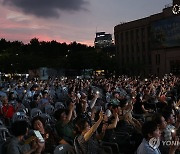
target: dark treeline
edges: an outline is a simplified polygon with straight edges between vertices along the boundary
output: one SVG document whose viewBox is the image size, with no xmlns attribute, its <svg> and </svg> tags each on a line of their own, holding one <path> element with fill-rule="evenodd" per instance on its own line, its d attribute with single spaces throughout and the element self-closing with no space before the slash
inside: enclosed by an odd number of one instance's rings
<svg viewBox="0 0 180 154">
<path fill-rule="evenodd" d="M 35 69 L 41 67 L 58 68 L 58 69 L 62 68 L 69 69 L 98 69 L 115 70 L 115 58 L 111 55 L 115 53 L 110 48 L 106 50 L 101 50 L 97 52 L 93 47 L 74 42 L 68 44 L 64 43 L 60 43 L 54 40 L 48 42 L 40 41 L 36 38 L 32 38 L 28 44 L 25 44 L 19 41 L 15 41 L 11 42 L 4 39 L 0 39 L 0 71 L 6 73 L 10 72 L 13 73 L 22 73 L 26 72 L 30 69 Z"/>
</svg>

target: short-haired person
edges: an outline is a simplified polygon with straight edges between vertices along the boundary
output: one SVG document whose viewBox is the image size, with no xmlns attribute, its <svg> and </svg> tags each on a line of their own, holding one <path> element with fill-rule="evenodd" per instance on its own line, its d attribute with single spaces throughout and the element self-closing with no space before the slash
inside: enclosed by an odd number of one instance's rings
<svg viewBox="0 0 180 154">
<path fill-rule="evenodd" d="M 167 125 L 167 121 L 166 123 L 164 116 L 162 114 L 158 113 L 156 114 L 154 114 L 152 118 L 152 121 L 156 122 L 161 132 L 163 132 Z"/>
<path fill-rule="evenodd" d="M 176 135 L 175 132 L 173 134 L 173 130 L 175 130 L 175 126 L 174 125 L 175 123 L 175 119 L 173 113 L 170 111 L 165 111 L 164 110 L 163 115 L 167 123 L 167 126 L 164 131 L 164 137 L 166 141 L 168 141 L 172 140 L 175 135 Z"/>
<path fill-rule="evenodd" d="M 79 136 L 77 137 L 77 141 L 79 144 L 80 148 L 82 152 L 82 153 L 87 154 L 105 154 L 105 152 L 100 146 L 96 139 L 95 139 L 93 135 L 96 131 L 103 119 L 103 112 L 100 112 L 98 121 L 91 127 L 90 125 L 86 119 L 82 119 L 77 122 L 77 126 L 79 131 Z"/>
<path fill-rule="evenodd" d="M 55 112 L 54 117 L 55 117 L 57 121 L 55 125 L 55 129 L 56 129 L 58 135 L 62 138 L 61 143 L 64 144 L 70 143 L 68 144 L 73 144 L 74 136 L 75 138 L 74 131 L 74 124 L 72 120 L 72 114 L 75 106 L 74 103 L 70 103 L 69 105 L 69 109 L 68 114 L 66 109 L 59 109 Z"/>
<path fill-rule="evenodd" d="M 156 144 L 158 145 L 157 142 L 158 143 L 161 136 L 161 131 L 160 131 L 157 123 L 153 121 L 148 121 L 144 123 L 142 127 L 142 133 L 144 138 L 143 139 L 137 150 L 137 154 L 161 154 L 161 153 L 158 147 L 156 147 Z M 169 154 L 175 154 L 175 152 L 178 147 L 176 146 L 171 146 L 169 150 Z M 151 146 L 150 141 L 153 137 L 155 142 L 156 140 L 156 143 L 151 143 L 153 144 Z"/>
<path fill-rule="evenodd" d="M 160 131 L 161 131 L 161 136 L 160 140 L 162 141 L 166 140 L 164 138 L 164 133 L 163 133 L 165 129 L 167 126 L 167 122 L 166 122 L 164 117 L 161 115 L 163 114 L 157 113 L 153 115 L 152 120 L 152 121 L 156 122 L 158 126 Z M 164 146 L 162 142 L 160 142 L 160 144 L 159 148 L 160 152 L 164 154 L 168 154 L 169 152 L 169 146 L 165 145 Z"/>
<path fill-rule="evenodd" d="M 38 130 L 41 134 L 45 141 L 45 148 L 43 149 L 43 153 L 53 153 L 54 150 L 57 145 L 58 147 L 58 144 L 61 144 L 61 138 L 59 138 L 57 134 L 54 132 L 52 128 L 48 127 L 45 123 L 44 119 L 42 117 L 38 116 L 33 118 L 31 123 L 32 125 L 33 130 Z"/>
<path fill-rule="evenodd" d="M 25 121 L 17 121 L 13 123 L 11 127 L 12 134 L 14 135 L 12 139 L 10 140 L 8 145 L 7 148 L 7 154 L 29 154 L 33 153 L 35 154 L 39 154 L 41 153 L 44 146 L 44 143 L 40 143 L 38 140 L 34 140 L 31 148 L 29 147 L 30 148 L 25 148 L 26 145 L 23 143 L 24 139 L 24 136 L 27 135 L 28 131 L 28 123 Z"/>
</svg>

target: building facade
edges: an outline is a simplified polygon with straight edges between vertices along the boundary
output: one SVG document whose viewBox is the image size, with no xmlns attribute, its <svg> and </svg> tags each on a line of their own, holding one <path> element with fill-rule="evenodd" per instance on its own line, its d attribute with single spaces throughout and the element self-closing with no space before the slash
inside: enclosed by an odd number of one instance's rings
<svg viewBox="0 0 180 154">
<path fill-rule="evenodd" d="M 121 74 L 137 75 L 141 75 L 145 76 L 151 74 L 158 75 L 156 76 L 161 76 L 168 73 L 180 74 L 180 13 L 174 14 L 172 10 L 175 0 L 173 5 L 167 5 L 161 13 L 155 14 L 148 17 L 129 22 L 118 25 L 114 27 L 114 31 L 117 61 L 118 65 L 118 69 Z"/>
<path fill-rule="evenodd" d="M 94 43 L 95 48 L 103 48 L 111 46 L 113 43 L 112 38 L 112 34 L 107 34 L 104 32 L 96 32 L 96 35 Z"/>
</svg>

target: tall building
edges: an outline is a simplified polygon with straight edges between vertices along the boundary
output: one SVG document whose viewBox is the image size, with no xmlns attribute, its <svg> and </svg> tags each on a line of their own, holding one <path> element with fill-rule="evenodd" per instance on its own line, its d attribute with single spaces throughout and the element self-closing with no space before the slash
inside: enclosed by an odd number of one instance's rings
<svg viewBox="0 0 180 154">
<path fill-rule="evenodd" d="M 104 32 L 97 32 L 96 35 L 94 43 L 95 48 L 102 48 L 110 46 L 113 44 L 112 37 L 112 35 L 111 34 L 107 34 Z"/>
<path fill-rule="evenodd" d="M 180 74 L 180 13 L 173 13 L 172 8 L 176 4 L 175 0 L 174 0 L 172 4 L 166 6 L 161 13 L 155 14 L 148 17 L 129 22 L 118 25 L 114 27 L 114 31 L 116 51 L 116 54 L 118 65 L 119 72 L 123 74 L 138 75 L 144 75 L 153 74 L 159 76 L 169 73 Z"/>
</svg>

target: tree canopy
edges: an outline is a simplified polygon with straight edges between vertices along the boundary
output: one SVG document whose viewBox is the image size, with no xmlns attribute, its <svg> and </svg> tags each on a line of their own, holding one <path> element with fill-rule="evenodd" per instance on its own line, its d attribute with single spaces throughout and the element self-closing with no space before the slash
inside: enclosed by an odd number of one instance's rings
<svg viewBox="0 0 180 154">
<path fill-rule="evenodd" d="M 35 69 L 41 67 L 46 67 L 60 69 L 60 68 L 71 69 L 102 69 L 111 70 L 115 69 L 115 58 L 112 58 L 112 56 L 109 56 L 109 49 L 108 52 L 102 50 L 98 53 L 94 47 L 93 47 L 82 44 L 75 42 L 68 44 L 64 43 L 60 43 L 55 40 L 49 41 L 39 41 L 38 38 L 32 38 L 28 44 L 25 44 L 19 41 L 15 41 L 11 42 L 6 40 L 3 37 L 0 41 L 0 71 L 7 73 L 11 72 L 22 73 L 26 72 L 30 69 Z"/>
</svg>

